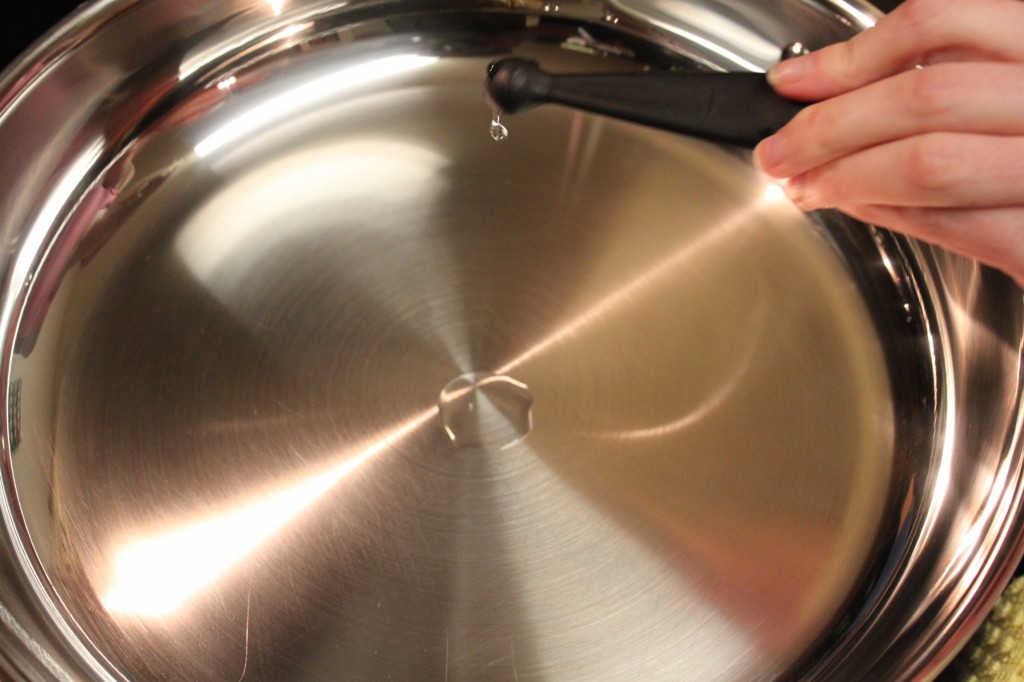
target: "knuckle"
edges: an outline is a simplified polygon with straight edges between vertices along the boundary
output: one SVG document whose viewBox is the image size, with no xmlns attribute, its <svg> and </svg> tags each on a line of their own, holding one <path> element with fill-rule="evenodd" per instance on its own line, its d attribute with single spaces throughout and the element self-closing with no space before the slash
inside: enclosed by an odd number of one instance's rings
<svg viewBox="0 0 1024 682">
<path fill-rule="evenodd" d="M 959 183 L 959 171 L 960 165 L 957 161 L 955 152 L 947 136 L 940 134 L 930 134 L 916 137 L 912 139 L 904 161 L 904 173 L 906 181 L 912 189 L 929 196 L 945 193 L 955 188 Z"/>
<path fill-rule="evenodd" d="M 834 107 L 829 106 L 827 102 L 808 107 L 801 113 L 803 117 L 802 126 L 806 139 L 810 141 L 812 147 L 820 154 L 828 154 L 841 150 L 841 127 L 837 123 Z"/>
<path fill-rule="evenodd" d="M 900 8 L 903 21 L 907 30 L 925 31 L 930 30 L 944 23 L 945 19 L 950 11 L 954 9 L 959 0 L 907 0 Z"/>
<path fill-rule="evenodd" d="M 901 15 L 901 34 L 906 35 L 911 43 L 918 46 L 917 63 L 927 63 L 932 52 L 948 47 L 949 43 L 956 40 L 957 34 L 961 33 L 964 20 L 961 14 L 969 3 L 962 0 L 907 0 L 905 4 L 896 9 Z M 978 4 L 985 0 L 973 0 Z"/>
<path fill-rule="evenodd" d="M 906 27 L 918 27 L 929 20 L 933 13 L 932 4 L 932 0 L 906 0 L 900 7 L 900 15 Z"/>
<path fill-rule="evenodd" d="M 909 114 L 915 118 L 926 122 L 943 118 L 953 108 L 961 105 L 956 93 L 957 85 L 949 69 L 945 69 L 940 66 L 934 66 L 924 69 L 916 69 L 906 73 L 907 86 L 904 90 L 906 101 L 905 105 Z"/>
<path fill-rule="evenodd" d="M 845 89 L 855 87 L 860 84 L 861 59 L 859 46 L 856 40 L 851 40 L 832 45 L 826 50 L 821 52 L 822 66 L 825 72 L 829 74 L 832 80 Z"/>
</svg>

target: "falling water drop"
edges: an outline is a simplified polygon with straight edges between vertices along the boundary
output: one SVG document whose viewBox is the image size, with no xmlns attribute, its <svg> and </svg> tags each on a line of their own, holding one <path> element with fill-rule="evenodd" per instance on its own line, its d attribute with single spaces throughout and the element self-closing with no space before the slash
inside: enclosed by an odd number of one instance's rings
<svg viewBox="0 0 1024 682">
<path fill-rule="evenodd" d="M 508 134 L 508 130 L 504 125 L 500 123 L 500 111 L 496 111 L 490 125 L 490 134 L 493 140 L 500 142 L 507 138 Z"/>
</svg>

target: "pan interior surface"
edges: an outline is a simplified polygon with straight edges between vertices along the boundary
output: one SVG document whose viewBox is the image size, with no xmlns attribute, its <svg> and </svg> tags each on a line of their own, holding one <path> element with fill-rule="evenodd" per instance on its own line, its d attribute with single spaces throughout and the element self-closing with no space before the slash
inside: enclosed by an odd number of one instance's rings
<svg viewBox="0 0 1024 682">
<path fill-rule="evenodd" d="M 713 145 L 552 106 L 507 119 L 508 140 L 491 141 L 481 83 L 488 57 L 438 54 L 411 41 L 376 53 L 344 48 L 292 55 L 286 68 L 254 68 L 188 94 L 154 121 L 94 182 L 43 258 L 20 318 L 8 389 L 20 406 L 11 467 L 37 565 L 71 626 L 112 678 L 175 680 L 772 680 L 800 663 L 835 627 L 874 558 L 893 475 L 893 402 L 885 351 L 850 267 L 827 233 L 761 180 L 745 156 Z"/>
</svg>

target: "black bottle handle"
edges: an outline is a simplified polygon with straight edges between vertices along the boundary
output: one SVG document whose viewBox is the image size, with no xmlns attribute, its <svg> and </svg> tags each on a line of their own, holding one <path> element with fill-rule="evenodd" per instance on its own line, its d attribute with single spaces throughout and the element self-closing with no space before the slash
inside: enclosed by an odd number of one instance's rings
<svg viewBox="0 0 1024 682">
<path fill-rule="evenodd" d="M 541 70 L 533 61 L 517 58 L 508 58 L 492 63 L 488 69 L 487 89 L 492 101 L 504 112 L 513 113 L 544 103 L 557 103 L 641 124 L 744 147 L 752 147 L 790 121 L 807 104 L 786 99 L 775 93 L 762 73 L 726 73 L 687 71 L 552 75 Z"/>
</svg>

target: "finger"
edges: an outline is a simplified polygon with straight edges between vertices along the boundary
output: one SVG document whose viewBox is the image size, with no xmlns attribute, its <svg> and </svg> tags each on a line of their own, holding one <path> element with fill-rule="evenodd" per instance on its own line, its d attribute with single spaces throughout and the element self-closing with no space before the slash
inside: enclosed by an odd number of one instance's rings
<svg viewBox="0 0 1024 682">
<path fill-rule="evenodd" d="M 1024 208 L 950 209 L 911 208 L 870 205 L 842 206 L 843 212 L 861 221 L 888 228 L 976 259 L 1008 274 L 1020 284 L 1024 283 Z"/>
<path fill-rule="evenodd" d="M 755 161 L 762 170 L 773 177 L 789 177 L 847 154 L 900 138 L 941 131 L 1001 135 L 1024 135 L 1024 65 L 991 64 L 947 64 L 904 72 L 806 108 L 776 134 L 762 142 L 755 150 Z"/>
<path fill-rule="evenodd" d="M 1024 138 L 1015 138 L 953 133 L 930 133 L 879 145 L 838 159 L 789 179 L 786 188 L 790 198 L 804 210 L 845 205 L 868 204 L 916 207 L 992 207 L 1020 205 L 1024 176 Z"/>
<path fill-rule="evenodd" d="M 781 94 L 800 100 L 815 101 L 841 94 L 921 64 L 944 60 L 950 55 L 983 55 L 992 61 L 1024 61 L 1024 2 L 1016 0 L 909 0 L 873 26 L 847 41 L 829 46 L 803 57 L 782 61 L 768 73 L 769 80 Z"/>
</svg>

